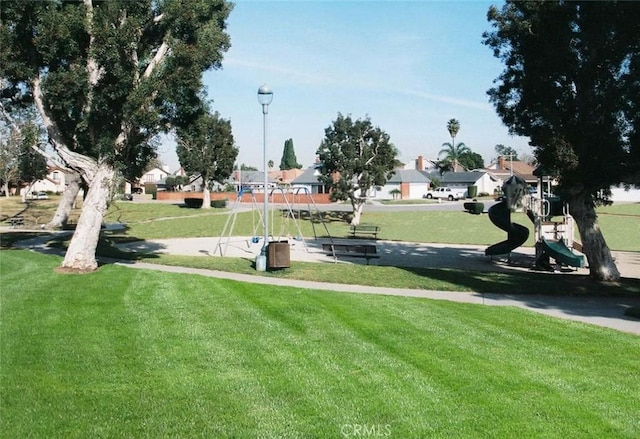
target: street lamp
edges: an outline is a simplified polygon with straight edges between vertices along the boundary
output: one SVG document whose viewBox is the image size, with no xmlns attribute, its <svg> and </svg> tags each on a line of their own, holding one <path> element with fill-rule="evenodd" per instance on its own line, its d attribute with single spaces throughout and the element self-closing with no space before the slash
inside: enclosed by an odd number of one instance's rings
<svg viewBox="0 0 640 439">
<path fill-rule="evenodd" d="M 260 254 L 256 258 L 256 271 L 266 271 L 267 259 L 268 235 L 268 195 L 267 191 L 268 185 L 267 160 L 267 121 L 268 107 L 273 98 L 273 93 L 269 86 L 265 84 L 259 87 L 257 95 L 258 97 L 258 102 L 262 105 L 263 121 L 263 160 L 264 182 L 264 200 L 263 217 L 264 239 L 263 246 Z"/>
</svg>

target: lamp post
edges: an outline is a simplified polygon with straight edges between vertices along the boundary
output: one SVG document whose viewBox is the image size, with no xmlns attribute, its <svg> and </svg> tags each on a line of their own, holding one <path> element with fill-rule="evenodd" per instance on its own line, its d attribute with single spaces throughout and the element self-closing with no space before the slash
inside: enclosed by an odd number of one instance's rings
<svg viewBox="0 0 640 439">
<path fill-rule="evenodd" d="M 264 182 L 263 188 L 264 192 L 263 223 L 264 233 L 264 240 L 260 255 L 256 256 L 256 271 L 266 271 L 266 262 L 268 242 L 268 194 L 267 151 L 267 121 L 268 107 L 273 98 L 273 93 L 269 86 L 265 84 L 259 87 L 257 95 L 258 97 L 258 102 L 262 105 L 263 121 L 263 160 Z"/>
</svg>

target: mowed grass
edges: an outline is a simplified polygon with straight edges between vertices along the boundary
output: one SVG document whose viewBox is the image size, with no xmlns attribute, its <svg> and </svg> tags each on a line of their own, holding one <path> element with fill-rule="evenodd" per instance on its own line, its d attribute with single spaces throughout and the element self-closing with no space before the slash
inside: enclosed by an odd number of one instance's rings
<svg viewBox="0 0 640 439">
<path fill-rule="evenodd" d="M 503 241 L 507 234 L 493 225 L 487 215 L 472 215 L 463 211 L 460 204 L 460 211 L 423 210 L 394 212 L 383 212 L 365 211 L 362 222 L 380 225 L 379 239 L 411 242 L 488 245 Z M 186 209 L 181 206 L 119 202 L 109 210 L 106 221 L 123 222 L 128 226 L 127 235 L 141 239 L 155 239 L 189 237 L 220 236 L 225 228 L 230 210 L 222 209 L 212 209 L 208 212 L 195 209 Z M 331 236 L 341 238 L 349 236 L 348 212 L 313 213 L 293 211 L 299 219 L 294 221 L 277 210 L 270 213 L 270 233 L 274 236 L 296 236 L 300 234 L 308 238 Z M 599 223 L 608 244 L 612 250 L 629 251 L 640 251 L 640 203 L 632 203 L 599 208 Z M 263 235 L 259 211 L 238 212 L 232 232 L 236 236 Z M 525 226 L 530 230 L 530 236 L 524 246 L 534 246 L 533 223 L 522 213 L 513 213 L 512 221 Z"/>
<path fill-rule="evenodd" d="M 354 437 L 354 431 L 367 431 L 394 438 L 443 437 L 595 438 L 640 436 L 640 361 L 640 337 L 511 308 L 479 306 L 403 297 L 373 296 L 256 285 L 195 276 L 135 270 L 109 264 L 88 275 L 70 275 L 53 272 L 61 258 L 23 251 L 0 251 L 1 296 L 0 425 L 1 437 L 72 438 L 100 437 L 325 438 Z"/>
</svg>

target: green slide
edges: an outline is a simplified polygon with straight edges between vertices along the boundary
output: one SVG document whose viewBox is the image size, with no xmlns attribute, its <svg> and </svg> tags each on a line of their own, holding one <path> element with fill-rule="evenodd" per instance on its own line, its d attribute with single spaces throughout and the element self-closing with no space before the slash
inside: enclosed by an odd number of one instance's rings
<svg viewBox="0 0 640 439">
<path fill-rule="evenodd" d="M 584 267 L 584 259 L 583 255 L 578 255 L 574 253 L 566 246 L 562 240 L 556 241 L 549 241 L 543 237 L 541 243 L 542 250 L 545 254 L 555 259 L 559 263 L 570 266 L 577 267 Z"/>
</svg>

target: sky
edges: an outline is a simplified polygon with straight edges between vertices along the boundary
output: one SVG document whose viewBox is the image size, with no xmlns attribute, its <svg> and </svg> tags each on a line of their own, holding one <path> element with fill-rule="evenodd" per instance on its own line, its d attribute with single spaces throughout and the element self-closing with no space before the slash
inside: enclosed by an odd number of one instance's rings
<svg viewBox="0 0 640 439">
<path fill-rule="evenodd" d="M 224 55 L 223 68 L 205 73 L 204 80 L 213 109 L 231 121 L 235 142 L 239 150 L 237 162 L 263 169 L 263 114 L 257 99 L 257 89 L 267 83 L 274 93 L 267 120 L 267 159 L 279 166 L 286 140 L 292 138 L 298 162 L 304 169 L 312 165 L 326 128 L 332 125 L 338 114 L 351 115 L 353 119 L 370 118 L 372 124 L 389 134 L 402 162 L 406 163 L 420 155 L 435 160 L 444 142 L 452 142 L 445 125 L 452 117 L 460 121 L 460 130 L 455 141 L 464 143 L 473 151 L 483 156 L 486 166 L 495 156 L 495 144 L 513 147 L 519 153 L 531 154 L 527 138 L 511 136 L 490 104 L 486 93 L 503 70 L 503 65 L 482 42 L 482 33 L 491 29 L 485 15 L 492 3 L 501 6 L 501 2 L 473 0 L 450 1 L 246 1 L 238 0 L 227 21 L 232 46 Z M 179 167 L 174 141 L 165 140 L 159 149 L 161 159 L 173 171 Z"/>
</svg>

